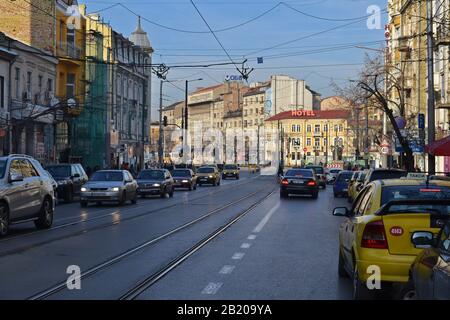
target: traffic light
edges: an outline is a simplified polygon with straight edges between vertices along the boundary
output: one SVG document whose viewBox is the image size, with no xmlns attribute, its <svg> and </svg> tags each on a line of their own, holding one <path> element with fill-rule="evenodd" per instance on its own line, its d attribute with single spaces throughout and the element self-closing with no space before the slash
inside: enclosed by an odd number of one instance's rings
<svg viewBox="0 0 450 320">
<path fill-rule="evenodd" d="M 164 127 L 167 127 L 168 124 L 168 120 L 167 116 L 164 116 L 163 119 L 163 123 Z"/>
</svg>

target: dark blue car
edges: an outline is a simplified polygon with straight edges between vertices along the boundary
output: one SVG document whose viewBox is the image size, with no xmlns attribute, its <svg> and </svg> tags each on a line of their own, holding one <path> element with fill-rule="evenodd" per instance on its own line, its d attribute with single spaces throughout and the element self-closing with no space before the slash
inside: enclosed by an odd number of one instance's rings
<svg viewBox="0 0 450 320">
<path fill-rule="evenodd" d="M 354 173 L 353 171 L 341 171 L 338 175 L 334 183 L 333 188 L 334 197 L 343 196 L 347 196 L 348 194 L 348 190 L 349 182 L 352 177 Z"/>
</svg>

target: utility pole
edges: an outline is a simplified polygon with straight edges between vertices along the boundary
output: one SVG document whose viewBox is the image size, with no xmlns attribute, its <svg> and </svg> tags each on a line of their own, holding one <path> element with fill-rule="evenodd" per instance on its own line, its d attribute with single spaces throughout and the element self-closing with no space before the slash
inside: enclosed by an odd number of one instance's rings
<svg viewBox="0 0 450 320">
<path fill-rule="evenodd" d="M 187 135 L 188 125 L 188 85 L 189 81 L 187 79 L 185 82 L 185 97 L 184 116 L 184 121 L 183 136 L 183 164 L 187 165 L 187 158 L 188 160 L 187 153 L 187 141 L 188 133 Z"/>
<path fill-rule="evenodd" d="M 160 98 L 159 117 L 159 131 L 158 150 L 158 159 L 160 168 L 162 168 L 163 164 L 163 118 L 162 114 L 163 96 L 163 80 L 160 80 Z"/>
<path fill-rule="evenodd" d="M 369 113 L 368 108 L 367 101 L 366 99 L 365 108 L 366 125 L 365 132 L 365 146 L 364 150 L 366 159 L 366 169 L 368 168 L 369 164 Z"/>
<path fill-rule="evenodd" d="M 434 83 L 434 54 L 433 23 L 432 0 L 428 1 L 427 2 L 427 51 L 428 87 L 427 91 L 428 95 L 427 111 L 428 117 L 428 145 L 434 144 L 435 140 L 435 106 Z M 430 175 L 435 174 L 435 158 L 432 154 L 428 154 L 428 172 Z"/>
</svg>

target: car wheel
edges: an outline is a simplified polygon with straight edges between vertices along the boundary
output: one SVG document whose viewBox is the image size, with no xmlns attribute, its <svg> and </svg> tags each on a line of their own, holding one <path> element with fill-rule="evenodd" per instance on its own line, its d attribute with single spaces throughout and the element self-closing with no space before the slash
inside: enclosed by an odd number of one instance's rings
<svg viewBox="0 0 450 320">
<path fill-rule="evenodd" d="M 348 279 L 348 274 L 345 269 L 344 264 L 344 260 L 340 248 L 339 250 L 339 254 L 338 269 L 338 273 L 339 277 L 345 278 L 346 276 Z"/>
<path fill-rule="evenodd" d="M 70 189 L 66 192 L 64 199 L 65 202 L 68 203 L 72 203 L 73 201 L 73 191 L 74 190 Z"/>
<path fill-rule="evenodd" d="M 125 204 L 126 200 L 126 195 L 125 190 L 122 194 L 121 199 L 119 201 L 119 205 L 122 206 Z"/>
<path fill-rule="evenodd" d="M 224 179 L 226 179 L 225 175 L 222 175 L 222 179 L 226 180 Z"/>
<path fill-rule="evenodd" d="M 132 204 L 137 204 L 138 198 L 138 196 L 136 192 L 135 195 L 133 199 L 131 201 Z"/>
<path fill-rule="evenodd" d="M 9 227 L 9 211 L 7 205 L 4 203 L 0 203 L 0 237 L 4 236 L 8 233 Z"/>
<path fill-rule="evenodd" d="M 212 185 L 215 187 L 217 184 L 217 182 L 215 180 Z"/>
<path fill-rule="evenodd" d="M 167 193 L 165 188 L 164 190 L 160 195 L 161 198 L 166 198 L 166 195 Z"/>
<path fill-rule="evenodd" d="M 193 189 L 196 190 L 197 190 L 197 184 L 194 184 L 194 185 Z"/>
<path fill-rule="evenodd" d="M 323 184 L 323 188 L 325 191 L 326 188 L 326 184 Z"/>
<path fill-rule="evenodd" d="M 312 194 L 312 199 L 317 199 L 318 197 L 318 192 Z"/>
<path fill-rule="evenodd" d="M 403 300 L 418 300 L 417 295 L 414 284 L 411 278 L 410 279 L 403 287 L 400 292 L 400 298 Z"/>
<path fill-rule="evenodd" d="M 236 180 L 239 180 L 240 178 L 238 174 L 236 177 Z"/>
<path fill-rule="evenodd" d="M 192 184 L 190 184 L 188 190 L 191 191 L 193 190 L 193 188 Z"/>
<path fill-rule="evenodd" d="M 280 191 L 280 198 L 288 198 L 288 193 L 283 191 Z"/>
<path fill-rule="evenodd" d="M 221 183 L 221 180 L 219 180 L 217 184 L 219 187 Z"/>
<path fill-rule="evenodd" d="M 88 202 L 84 201 L 81 201 L 80 204 L 81 207 L 87 207 L 88 206 Z"/>
<path fill-rule="evenodd" d="M 357 269 L 356 262 L 354 263 L 355 265 L 353 275 L 353 299 L 356 300 L 363 300 L 368 298 L 368 293 L 369 291 L 366 286 L 359 278 L 359 274 Z"/>
<path fill-rule="evenodd" d="M 46 197 L 43 202 L 41 209 L 39 213 L 38 220 L 35 220 L 35 224 L 36 228 L 41 229 L 48 229 L 52 226 L 53 220 L 53 206 L 52 201 L 48 198 Z"/>
<path fill-rule="evenodd" d="M 171 199 L 174 195 L 174 191 L 173 188 L 169 194 L 169 196 Z"/>
<path fill-rule="evenodd" d="M 338 198 L 338 194 L 336 193 L 334 193 L 334 198 Z"/>
</svg>

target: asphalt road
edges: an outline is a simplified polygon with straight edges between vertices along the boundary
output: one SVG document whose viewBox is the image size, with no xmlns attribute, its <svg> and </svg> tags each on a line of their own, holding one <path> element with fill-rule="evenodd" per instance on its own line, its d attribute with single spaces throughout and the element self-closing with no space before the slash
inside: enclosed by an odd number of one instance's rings
<svg viewBox="0 0 450 320">
<path fill-rule="evenodd" d="M 330 187 L 320 192 L 319 199 L 315 200 L 301 197 L 280 200 L 275 178 L 242 172 L 240 181 L 226 180 L 218 187 L 200 187 L 195 191 L 177 191 L 173 198 L 140 199 L 137 205 L 116 206 L 112 205 L 81 208 L 78 203 L 57 205 L 53 229 L 36 232 L 32 224 L 13 226 L 11 234 L 0 240 L 0 299 L 118 299 L 137 285 L 150 278 L 152 286 L 143 286 L 136 296 L 138 299 L 351 299 L 351 282 L 347 279 L 339 279 L 337 275 L 337 231 L 341 220 L 331 215 L 332 207 L 346 204 L 345 199 L 334 199 Z M 71 274 L 67 272 L 70 265 L 81 269 L 81 289 L 67 289 L 66 282 Z M 214 232 L 214 239 L 209 238 Z"/>
</svg>

